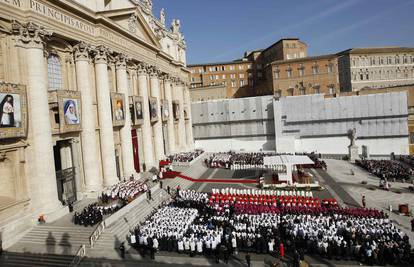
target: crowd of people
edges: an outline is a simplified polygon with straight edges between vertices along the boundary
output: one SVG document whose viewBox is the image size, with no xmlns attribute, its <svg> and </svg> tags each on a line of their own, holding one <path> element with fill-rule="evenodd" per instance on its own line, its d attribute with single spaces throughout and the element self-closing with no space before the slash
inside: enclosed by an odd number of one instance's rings
<svg viewBox="0 0 414 267">
<path fill-rule="evenodd" d="M 104 215 L 108 215 L 114 213 L 126 205 L 133 200 L 139 195 L 143 193 L 148 191 L 148 187 L 145 183 L 135 180 L 131 180 L 127 181 L 126 180 L 118 183 L 105 189 L 101 194 L 99 201 L 89 205 L 83 209 L 81 213 L 75 212 L 73 216 L 73 220 L 74 224 L 81 225 L 86 227 L 95 225 L 103 220 Z"/>
<path fill-rule="evenodd" d="M 207 167 L 212 168 L 240 169 L 248 169 L 246 168 L 255 169 L 259 169 L 263 167 L 264 161 L 264 157 L 273 155 L 275 154 L 259 152 L 253 153 L 237 153 L 232 151 L 224 153 L 224 152 L 212 154 L 210 157 L 205 159 L 205 163 Z"/>
<path fill-rule="evenodd" d="M 356 164 L 365 169 L 372 174 L 373 174 L 382 179 L 386 179 L 388 180 L 392 179 L 403 180 L 409 180 L 413 172 L 411 169 L 406 167 L 400 163 L 396 161 L 390 160 L 367 160 L 356 160 Z"/>
<path fill-rule="evenodd" d="M 182 162 L 180 163 L 190 162 L 192 161 L 201 155 L 204 151 L 202 150 L 197 149 L 197 150 L 190 152 L 184 152 L 171 155 L 167 156 L 167 160 L 171 162 Z"/>
<path fill-rule="evenodd" d="M 89 205 L 83 209 L 80 213 L 76 212 L 74 213 L 73 220 L 74 224 L 78 225 L 82 225 L 86 227 L 95 225 L 103 220 L 104 215 L 108 215 L 113 213 L 122 208 L 122 205 L 118 203 L 106 206 L 101 206 L 96 202 L 94 203 Z"/>
<path fill-rule="evenodd" d="M 127 181 L 125 180 L 107 188 L 102 192 L 101 196 L 101 200 L 104 204 L 114 200 L 121 200 L 129 202 L 134 199 L 139 195 L 148 190 L 148 186 L 144 183 L 137 180 L 131 180 Z"/>
<path fill-rule="evenodd" d="M 340 208 L 331 198 L 326 205 L 310 206 L 283 206 L 276 199 L 292 198 L 294 193 L 263 193 L 259 191 L 242 192 L 234 189 L 224 190 L 216 190 L 211 194 L 181 190 L 174 202 L 153 215 L 145 222 L 130 233 L 130 242 L 145 255 L 145 251 L 150 251 L 152 258 L 157 250 L 172 251 L 180 253 L 186 253 L 192 256 L 197 254 L 214 255 L 217 262 L 221 259 L 226 263 L 232 253 L 244 252 L 267 253 L 280 257 L 284 256 L 285 250 L 300 258 L 305 254 L 318 254 L 329 259 L 358 260 L 367 264 L 395 264 L 408 261 L 412 256 L 408 237 L 393 224 L 383 212 L 374 209 L 356 208 Z M 276 207 L 275 211 L 269 210 L 251 214 L 244 209 L 235 208 L 246 199 L 244 205 Z M 301 193 L 296 193 L 295 199 L 302 198 Z M 307 196 L 308 200 L 316 200 L 311 196 Z M 270 205 L 266 203 L 265 199 L 270 200 Z M 324 204 L 324 199 L 319 202 Z"/>
</svg>

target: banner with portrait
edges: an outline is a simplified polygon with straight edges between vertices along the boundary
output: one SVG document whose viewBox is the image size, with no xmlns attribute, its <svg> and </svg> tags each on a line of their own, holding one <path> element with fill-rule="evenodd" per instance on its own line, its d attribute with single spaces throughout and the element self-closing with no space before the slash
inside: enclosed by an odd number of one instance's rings
<svg viewBox="0 0 414 267">
<path fill-rule="evenodd" d="M 162 100 L 161 108 L 162 118 L 163 121 L 167 121 L 169 119 L 170 115 L 169 104 L 168 100 Z"/>
<path fill-rule="evenodd" d="M 111 93 L 111 98 L 112 114 L 113 126 L 123 126 L 125 123 L 125 109 L 126 111 L 125 102 L 125 98 L 124 94 L 116 93 Z"/>
<path fill-rule="evenodd" d="M 81 92 L 77 91 L 56 90 L 59 108 L 60 129 L 60 133 L 81 131 Z"/>
<path fill-rule="evenodd" d="M 158 111 L 157 106 L 158 102 L 157 98 L 151 97 L 150 96 L 149 101 L 150 117 L 150 121 L 153 122 L 159 121 L 158 120 Z"/>
<path fill-rule="evenodd" d="M 179 120 L 180 118 L 180 108 L 179 101 L 174 100 L 173 103 L 173 112 L 174 120 Z"/>
<path fill-rule="evenodd" d="M 0 139 L 26 137 L 27 133 L 27 101 L 26 90 L 25 86 L 21 85 L 12 84 L 4 83 L 0 83 Z"/>
<path fill-rule="evenodd" d="M 139 125 L 143 123 L 143 98 L 140 96 L 133 96 L 134 112 L 134 123 L 135 125 Z"/>
</svg>

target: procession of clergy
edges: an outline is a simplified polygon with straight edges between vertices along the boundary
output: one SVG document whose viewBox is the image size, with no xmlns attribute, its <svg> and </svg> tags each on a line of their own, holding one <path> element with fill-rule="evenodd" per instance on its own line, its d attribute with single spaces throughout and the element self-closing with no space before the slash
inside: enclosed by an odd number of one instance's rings
<svg viewBox="0 0 414 267">
<path fill-rule="evenodd" d="M 229 189 L 213 190 L 211 194 L 179 190 L 174 200 L 148 217 L 146 221 L 136 226 L 129 234 L 129 242 L 144 256 L 148 251 L 153 259 L 157 250 L 184 253 L 193 256 L 197 254 L 214 255 L 217 262 L 221 259 L 227 262 L 231 254 L 242 252 L 269 253 L 276 257 L 285 257 L 285 252 L 292 252 L 295 257 L 303 259 L 304 254 L 318 254 L 329 259 L 357 260 L 369 264 L 394 264 L 408 262 L 413 256 L 408 237 L 392 223 L 382 211 L 363 208 L 340 208 L 334 199 L 317 199 L 308 191 L 246 190 Z"/>
</svg>

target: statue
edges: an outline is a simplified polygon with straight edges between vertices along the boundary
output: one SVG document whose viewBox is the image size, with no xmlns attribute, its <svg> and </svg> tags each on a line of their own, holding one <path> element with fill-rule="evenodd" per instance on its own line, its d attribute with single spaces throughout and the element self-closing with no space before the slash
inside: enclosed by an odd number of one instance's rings
<svg viewBox="0 0 414 267">
<path fill-rule="evenodd" d="M 163 7 L 160 12 L 160 21 L 162 25 L 165 25 L 166 20 L 165 11 Z"/>
<path fill-rule="evenodd" d="M 350 129 L 349 132 L 349 139 L 351 140 L 351 144 L 349 145 L 354 146 L 355 146 L 356 134 L 356 128 L 352 128 L 354 129 Z"/>
<path fill-rule="evenodd" d="M 177 34 L 181 33 L 180 32 L 180 28 L 181 26 L 180 24 L 180 20 L 178 19 L 174 19 L 172 22 L 171 27 L 172 33 Z"/>
<path fill-rule="evenodd" d="M 348 147 L 348 153 L 349 161 L 353 163 L 355 162 L 355 160 L 359 159 L 359 156 L 358 147 L 355 143 L 356 137 L 356 128 L 355 128 L 348 130 L 348 136 L 351 142 L 351 143 Z"/>
<path fill-rule="evenodd" d="M 151 12 L 152 10 L 153 5 L 152 0 L 143 0 L 143 3 L 147 9 L 148 8 Z"/>
</svg>

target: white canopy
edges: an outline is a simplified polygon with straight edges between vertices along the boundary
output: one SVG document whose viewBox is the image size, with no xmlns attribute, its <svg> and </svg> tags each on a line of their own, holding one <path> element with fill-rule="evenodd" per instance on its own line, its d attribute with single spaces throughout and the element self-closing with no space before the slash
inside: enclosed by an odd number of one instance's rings
<svg viewBox="0 0 414 267">
<path fill-rule="evenodd" d="M 295 165 L 314 164 L 314 163 L 308 156 L 304 155 L 278 155 L 276 156 L 268 156 L 264 157 L 264 165 L 291 165 L 291 166 Z"/>
</svg>

